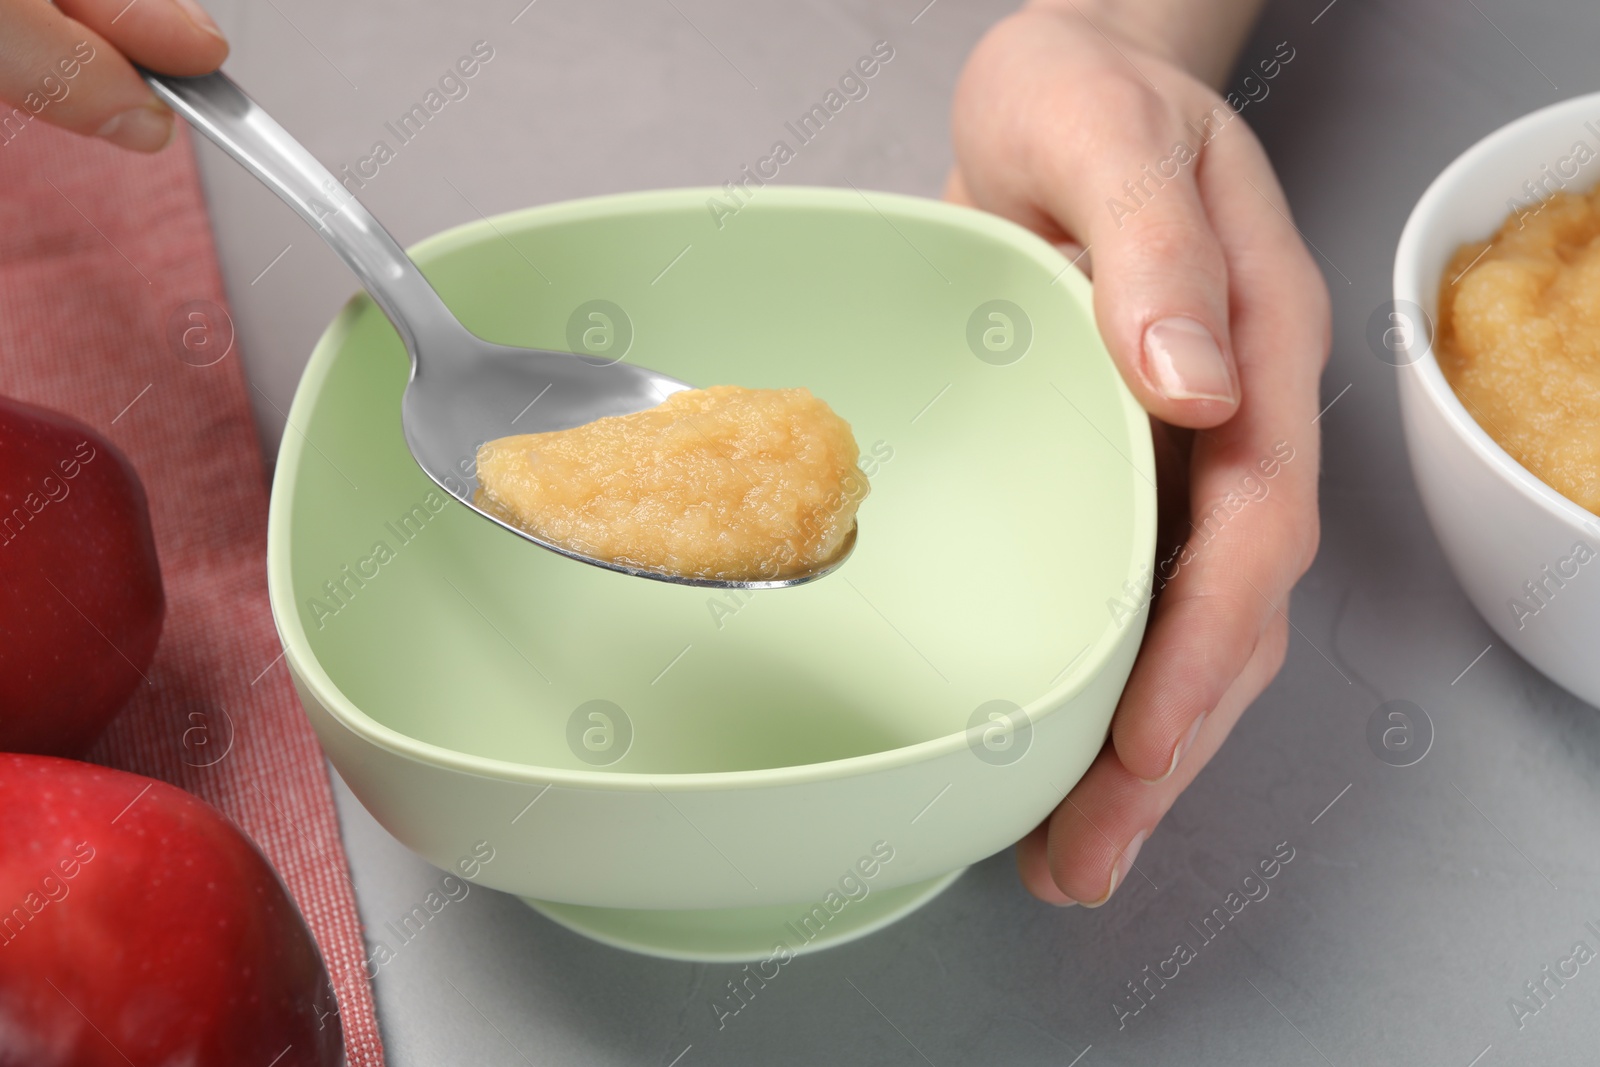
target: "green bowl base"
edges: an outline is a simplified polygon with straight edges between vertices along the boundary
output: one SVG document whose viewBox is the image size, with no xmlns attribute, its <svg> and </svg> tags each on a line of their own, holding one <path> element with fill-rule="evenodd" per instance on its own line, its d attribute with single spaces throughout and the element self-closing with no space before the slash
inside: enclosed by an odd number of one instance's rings
<svg viewBox="0 0 1600 1067">
<path fill-rule="evenodd" d="M 886 890 L 876 890 L 860 900 L 851 901 L 824 923 L 801 924 L 808 905 L 795 904 L 733 909 L 677 910 L 618 909 L 523 899 L 534 910 L 566 928 L 612 947 L 663 958 L 699 962 L 736 963 L 772 959 L 780 942 L 796 956 L 843 944 L 881 929 L 920 908 L 954 882 L 965 871 L 965 867 L 926 881 Z"/>
</svg>

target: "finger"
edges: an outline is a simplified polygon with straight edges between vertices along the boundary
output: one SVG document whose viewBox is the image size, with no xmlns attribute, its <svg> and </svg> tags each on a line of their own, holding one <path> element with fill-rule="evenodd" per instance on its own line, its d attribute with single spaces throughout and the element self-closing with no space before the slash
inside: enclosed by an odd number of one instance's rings
<svg viewBox="0 0 1600 1067">
<path fill-rule="evenodd" d="M 1018 843 L 1016 854 L 1020 879 L 1025 887 L 1040 900 L 1058 907 L 1072 906 L 1077 902 L 1063 893 L 1051 875 L 1046 858 L 1046 840 L 1049 828 L 1049 820 L 1047 819 Z"/>
<path fill-rule="evenodd" d="M 173 117 L 121 55 L 100 35 L 75 22 L 47 3 L 29 2 L 0 4 L 0 99 L 10 106 L 0 110 L 0 139 L 8 143 L 36 119 L 83 134 L 98 135 L 122 147 L 151 152 L 164 146 L 172 137 Z"/>
<path fill-rule="evenodd" d="M 1122 764 L 1138 779 L 1159 780 L 1177 768 L 1203 717 L 1211 711 L 1248 660 L 1264 627 L 1281 620 L 1274 606 L 1312 562 L 1318 541 L 1316 493 L 1318 458 L 1316 418 L 1318 379 L 1328 348 L 1327 292 L 1283 206 L 1267 198 L 1281 196 L 1264 155 L 1243 128 L 1222 142 L 1202 191 L 1226 253 L 1237 293 L 1233 324 L 1245 396 L 1237 415 L 1225 425 L 1195 434 L 1190 462 L 1188 528 L 1184 544 L 1156 561 L 1154 581 L 1162 593 L 1112 727 L 1113 745 Z"/>
<path fill-rule="evenodd" d="M 1269 625 L 1248 664 L 1196 736 L 1193 758 L 1159 785 L 1151 786 L 1129 773 L 1108 744 L 1047 822 L 1045 833 L 1032 833 L 1018 845 L 1018 865 L 1026 887 L 1039 899 L 1060 905 L 1062 896 L 1092 907 L 1105 903 L 1120 886 L 1144 877 L 1135 868 L 1140 848 L 1175 801 L 1220 746 L 1246 709 L 1280 667 L 1287 641 L 1287 624 Z"/>
<path fill-rule="evenodd" d="M 975 207 L 976 204 L 958 168 L 952 168 L 947 176 L 943 196 L 946 201 L 966 207 Z"/>
<path fill-rule="evenodd" d="M 138 151 L 156 151 L 171 141 L 174 116 L 154 95 L 113 41 L 126 37 L 137 60 L 171 73 L 201 73 L 214 67 L 227 52 L 218 35 L 198 29 L 175 0 L 138 0 L 119 14 L 99 5 L 64 0 L 60 7 L 34 0 L 0 4 L 0 100 L 11 106 L 0 109 L 0 141 L 9 142 L 35 119 Z M 69 16 L 81 10 L 91 20 L 104 24 L 105 34 Z"/>
<path fill-rule="evenodd" d="M 73 0 L 58 0 L 58 5 L 65 14 L 100 34 L 132 62 L 163 74 L 186 76 L 205 74 L 217 69 L 228 55 L 228 44 L 213 20 L 194 0 Z"/>
<path fill-rule="evenodd" d="M 1172 161 L 1181 136 L 1159 116 L 1130 124 L 1115 135 L 1121 144 L 1107 152 L 1076 183 L 1068 172 L 1055 175 L 1048 203 L 1089 246 L 1098 266 L 1094 296 L 1097 322 L 1107 346 L 1142 405 L 1159 419 L 1181 426 L 1208 427 L 1230 418 L 1239 403 L 1240 385 L 1233 358 L 1228 305 L 1229 280 L 1225 260 L 1194 185 L 1194 162 L 1186 169 Z"/>
<path fill-rule="evenodd" d="M 950 169 L 942 196 L 945 201 L 961 206 L 988 210 L 992 213 L 1000 213 L 1014 221 L 1019 221 L 1050 241 L 1074 265 L 1087 275 L 1091 274 L 1091 264 L 1085 248 L 1052 220 L 1042 214 L 1028 212 L 1024 221 L 994 210 L 992 205 L 981 204 L 968 184 L 959 167 Z"/>
<path fill-rule="evenodd" d="M 1026 80 L 1034 92 L 1017 117 L 954 113 L 958 143 L 973 141 L 1003 154 L 976 171 L 988 184 L 971 189 L 980 204 L 1049 236 L 1052 226 L 1086 244 L 1096 261 L 1095 309 L 1100 332 L 1133 392 L 1148 411 L 1165 421 L 1189 427 L 1213 426 L 1232 416 L 1240 396 L 1232 355 L 1226 263 L 1196 188 L 1196 172 L 1205 166 L 1206 143 L 1235 119 L 1234 113 L 1191 77 L 1153 64 L 1137 65 L 1122 54 L 1104 50 L 1095 34 L 1041 32 L 1037 18 L 1015 20 L 984 39 L 964 78 Z M 984 125 L 1021 126 L 1006 136 L 977 137 Z"/>
</svg>

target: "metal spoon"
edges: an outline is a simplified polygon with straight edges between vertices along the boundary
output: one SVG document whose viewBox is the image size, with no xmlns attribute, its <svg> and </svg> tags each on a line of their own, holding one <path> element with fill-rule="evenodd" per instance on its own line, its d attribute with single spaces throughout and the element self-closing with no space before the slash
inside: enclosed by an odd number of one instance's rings
<svg viewBox="0 0 1600 1067">
<path fill-rule="evenodd" d="M 683 577 L 587 556 L 541 539 L 476 505 L 475 457 L 480 444 L 513 432 L 503 413 L 509 398 L 540 398 L 537 408 L 524 409 L 517 432 L 557 430 L 652 407 L 689 384 L 637 365 L 599 360 L 570 353 L 493 344 L 476 336 L 458 321 L 407 254 L 360 203 L 302 146 L 222 72 L 196 77 L 175 77 L 140 71 L 159 97 L 297 211 L 350 267 L 397 330 L 411 359 L 411 374 L 402 401 L 402 427 L 409 449 L 424 472 L 450 495 L 490 521 L 542 547 L 578 561 L 643 578 L 702 587 L 761 589 L 800 585 L 829 573 L 848 557 L 857 539 L 854 525 L 834 559 L 810 571 L 782 579 L 739 581 Z"/>
</svg>

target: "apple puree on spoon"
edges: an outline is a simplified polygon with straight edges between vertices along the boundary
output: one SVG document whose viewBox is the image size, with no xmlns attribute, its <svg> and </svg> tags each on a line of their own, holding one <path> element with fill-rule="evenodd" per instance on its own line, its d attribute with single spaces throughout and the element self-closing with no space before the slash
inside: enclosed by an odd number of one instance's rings
<svg viewBox="0 0 1600 1067">
<path fill-rule="evenodd" d="M 857 508 L 868 492 L 867 479 L 857 466 L 859 450 L 848 424 L 806 389 L 749 389 L 733 385 L 680 391 L 653 409 L 600 419 L 572 429 L 506 437 L 485 443 L 478 453 L 479 506 L 553 544 L 587 555 L 661 573 L 732 581 L 780 579 L 808 571 L 834 558 L 852 530 Z"/>
</svg>

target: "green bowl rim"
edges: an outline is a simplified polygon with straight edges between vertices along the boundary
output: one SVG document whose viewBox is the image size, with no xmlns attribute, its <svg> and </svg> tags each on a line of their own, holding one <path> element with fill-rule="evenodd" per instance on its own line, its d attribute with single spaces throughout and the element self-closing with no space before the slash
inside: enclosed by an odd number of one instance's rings
<svg viewBox="0 0 1600 1067">
<path fill-rule="evenodd" d="M 495 780 L 607 790 L 671 789 L 675 791 L 786 785 L 865 774 L 945 756 L 967 745 L 967 729 L 910 745 L 826 762 L 740 771 L 668 773 L 634 773 L 609 769 L 573 770 L 478 756 L 422 741 L 377 722 L 348 699 L 323 669 L 310 645 L 293 600 L 289 545 L 291 513 L 304 442 L 298 433 L 282 436 L 270 497 L 267 558 L 269 602 L 291 671 L 335 720 L 370 744 L 416 762 Z M 905 194 L 807 186 L 770 186 L 759 192 L 763 206 L 804 207 L 885 216 L 887 212 L 957 226 L 1008 245 L 1052 272 L 1093 323 L 1091 283 L 1056 248 L 1032 232 L 999 217 L 974 209 Z M 526 208 L 457 225 L 416 243 L 407 250 L 421 264 L 436 255 L 500 236 L 500 226 L 540 225 L 702 203 L 726 193 L 719 187 L 690 187 L 611 194 Z M 1155 470 L 1151 435 L 1134 431 L 1129 461 L 1139 476 L 1134 483 L 1134 535 L 1128 578 L 1137 582 L 1154 555 L 1156 532 Z M 320 337 L 306 365 L 287 418 L 290 425 L 308 425 L 313 404 L 356 315 L 373 305 L 367 293 L 357 292 Z M 1121 642 L 1142 637 L 1143 615 L 1135 625 L 1107 628 L 1065 678 L 1023 707 L 1030 725 L 1067 702 L 1098 675 Z M 1145 413 L 1117 373 L 1114 384 L 1130 427 L 1147 426 Z"/>
</svg>

